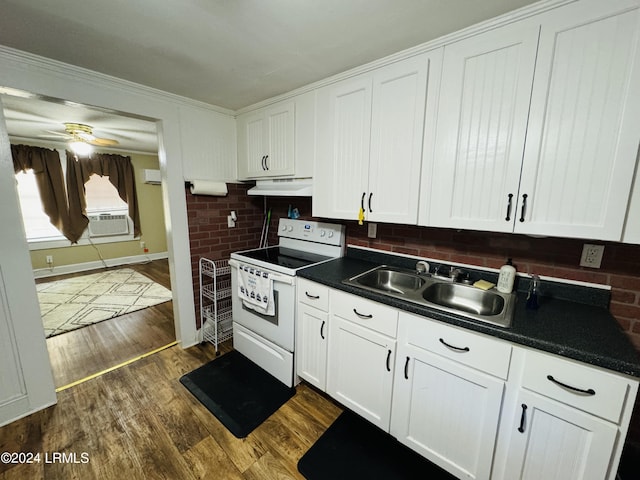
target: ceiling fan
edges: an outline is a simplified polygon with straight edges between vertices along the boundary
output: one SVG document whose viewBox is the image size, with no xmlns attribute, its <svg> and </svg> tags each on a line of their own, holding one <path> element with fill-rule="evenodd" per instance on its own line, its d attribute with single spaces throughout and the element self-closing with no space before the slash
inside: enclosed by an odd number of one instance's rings
<svg viewBox="0 0 640 480">
<path fill-rule="evenodd" d="M 48 132 L 57 135 L 65 137 L 70 142 L 83 142 L 91 145 L 104 147 L 118 145 L 118 141 L 114 139 L 96 137 L 93 133 L 93 127 L 85 124 L 75 123 L 64 123 L 65 129 L 65 133 L 48 130 Z"/>
<path fill-rule="evenodd" d="M 48 132 L 56 135 L 65 137 L 71 150 L 77 155 L 87 155 L 91 154 L 93 150 L 92 146 L 104 147 L 118 145 L 118 141 L 114 139 L 96 137 L 93 133 L 93 127 L 85 124 L 65 122 L 65 133 L 48 130 Z"/>
</svg>

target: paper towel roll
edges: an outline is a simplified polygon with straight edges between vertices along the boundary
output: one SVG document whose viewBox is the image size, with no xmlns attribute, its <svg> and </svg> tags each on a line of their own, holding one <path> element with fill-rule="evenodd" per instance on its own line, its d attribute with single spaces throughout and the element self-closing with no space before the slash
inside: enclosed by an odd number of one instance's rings
<svg viewBox="0 0 640 480">
<path fill-rule="evenodd" d="M 203 180 L 191 180 L 190 192 L 194 195 L 226 196 L 228 192 L 227 188 L 226 183 L 222 182 L 209 181 Z"/>
</svg>

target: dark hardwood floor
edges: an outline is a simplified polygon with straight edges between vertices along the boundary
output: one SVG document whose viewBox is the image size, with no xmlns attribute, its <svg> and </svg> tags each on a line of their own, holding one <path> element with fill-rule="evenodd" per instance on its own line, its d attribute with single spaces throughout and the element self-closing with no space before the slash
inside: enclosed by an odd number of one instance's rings
<svg viewBox="0 0 640 480">
<path fill-rule="evenodd" d="M 175 341 L 172 301 L 157 305 L 46 339 L 56 387 L 62 387 L 152 351 Z M 168 264 L 168 260 L 155 260 L 147 263 L 126 265 L 109 269 L 131 268 L 143 274 L 167 288 L 171 289 Z M 37 280 L 37 284 L 96 272 L 91 271 L 77 274 L 64 275 Z"/>
<path fill-rule="evenodd" d="M 179 381 L 181 376 L 217 357 L 212 344 L 204 343 L 187 349 L 173 346 L 58 392 L 56 405 L 0 428 L 0 452 L 9 452 L 39 454 L 39 461 L 27 464 L 0 464 L 0 480 L 35 479 L 51 480 L 74 479 L 126 480 L 147 479 L 194 480 L 198 479 L 247 480 L 304 479 L 297 470 L 298 461 L 343 410 L 334 401 L 303 383 L 296 387 L 296 394 L 274 414 L 244 439 L 236 439 Z M 147 335 L 133 341 L 127 325 L 116 322 L 110 327 L 79 329 L 73 336 L 61 335 L 51 356 L 56 360 L 57 378 L 73 377 L 69 372 L 80 374 L 86 362 L 93 366 L 87 370 L 107 367 L 118 355 L 110 351 L 108 344 L 138 343 L 141 350 L 153 346 Z M 228 341 L 219 346 L 222 355 L 232 350 L 232 342 Z M 121 348 L 129 354 L 138 347 Z M 152 328 L 131 326 L 132 331 Z M 167 316 L 170 310 L 153 316 Z M 89 353 L 94 353 L 94 359 L 87 360 Z M 64 453 L 66 461 L 51 461 L 62 458 Z M 101 322 L 106 325 L 114 320 Z"/>
<path fill-rule="evenodd" d="M 297 472 L 297 461 L 337 417 L 342 410 L 337 405 L 305 384 L 299 385 L 293 398 L 244 439 L 237 439 L 178 382 L 181 376 L 215 358 L 215 350 L 209 343 L 185 349 L 175 346 L 58 393 L 58 404 L 0 429 L 0 451 L 41 453 L 41 463 L 17 465 L 0 464 L 0 480 L 29 479 L 185 479 L 263 480 L 304 478 Z M 79 463 L 44 463 L 44 453 L 76 454 Z M 220 347 L 223 354 L 232 348 L 229 341 Z M 84 452 L 88 461 L 81 464 Z"/>
</svg>

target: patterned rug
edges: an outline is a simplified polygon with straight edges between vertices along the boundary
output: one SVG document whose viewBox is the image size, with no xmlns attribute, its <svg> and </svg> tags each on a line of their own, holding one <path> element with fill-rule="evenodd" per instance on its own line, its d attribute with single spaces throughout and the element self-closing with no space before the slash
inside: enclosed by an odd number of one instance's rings
<svg viewBox="0 0 640 480">
<path fill-rule="evenodd" d="M 60 280 L 36 285 L 45 332 L 47 338 L 171 300 L 171 291 L 132 269 L 124 268 Z"/>
</svg>

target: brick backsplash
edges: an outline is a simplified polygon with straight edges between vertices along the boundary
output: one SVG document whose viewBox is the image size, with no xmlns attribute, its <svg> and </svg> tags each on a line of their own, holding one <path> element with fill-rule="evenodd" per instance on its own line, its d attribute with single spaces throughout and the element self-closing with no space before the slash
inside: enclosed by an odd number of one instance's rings
<svg viewBox="0 0 640 480">
<path fill-rule="evenodd" d="M 518 271 L 528 273 L 608 285 L 612 288 L 610 310 L 635 346 L 640 352 L 640 246 L 598 241 L 591 242 L 606 245 L 601 269 L 578 267 L 584 240 L 556 238 L 538 238 L 520 235 L 421 227 L 392 224 L 378 224 L 377 239 L 367 239 L 367 225 L 360 226 L 354 221 L 346 221 L 348 243 L 387 251 L 493 268 L 499 268 L 507 258 L 512 258 Z M 229 195 L 225 197 L 194 196 L 187 192 L 187 203 L 195 287 L 197 292 L 197 265 L 200 255 L 215 259 L 227 258 L 231 252 L 258 246 L 262 227 L 264 206 L 263 197 L 250 197 L 245 194 L 249 186 L 229 183 Z M 277 223 L 279 218 L 286 217 L 289 205 L 299 209 L 302 218 L 311 219 L 311 199 L 303 197 L 278 198 L 270 196 L 267 200 L 267 208 L 272 210 L 269 244 L 277 244 Z M 235 209 L 240 217 L 236 228 L 228 229 L 226 216 Z"/>
<path fill-rule="evenodd" d="M 199 261 L 202 256 L 213 260 L 228 259 L 232 252 L 258 247 L 262 228 L 263 216 L 263 197 L 251 197 L 246 194 L 249 186 L 240 184 L 228 184 L 228 195 L 224 197 L 193 195 L 186 189 L 186 197 L 191 256 L 191 262 L 197 323 L 200 327 L 199 302 Z M 238 219 L 234 228 L 228 228 L 227 217 L 232 210 L 236 211 Z"/>
</svg>

